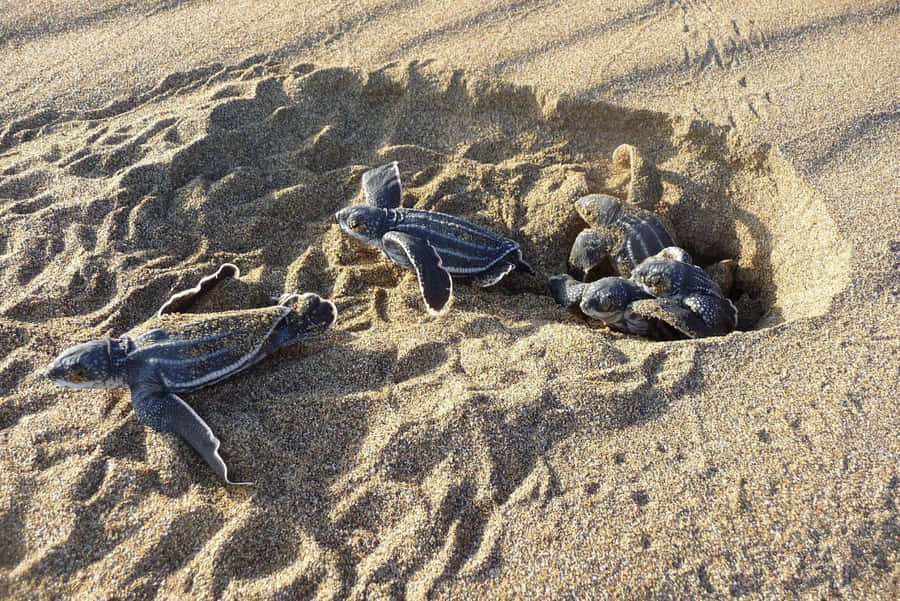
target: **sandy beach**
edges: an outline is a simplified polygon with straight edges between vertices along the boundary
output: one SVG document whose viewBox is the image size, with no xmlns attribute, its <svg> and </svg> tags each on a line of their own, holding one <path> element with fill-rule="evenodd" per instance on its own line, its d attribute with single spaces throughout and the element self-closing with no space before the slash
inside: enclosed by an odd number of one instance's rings
<svg viewBox="0 0 900 601">
<path fill-rule="evenodd" d="M 628 1 L 607 7 L 583 0 L 284 2 L 52 0 L 0 8 L 0 340 L 0 599 L 313 599 L 317 600 L 896 599 L 900 594 L 900 158 L 900 6 L 895 2 Z M 137 422 L 128 389 L 74 390 L 53 385 L 41 372 L 62 349 L 86 340 L 120 335 L 148 319 L 173 292 L 191 287 L 226 261 L 242 270 L 191 310 L 213 312 L 265 306 L 283 292 L 314 292 L 336 303 L 339 318 L 326 334 L 281 351 L 229 380 L 183 396 L 216 432 L 232 474 L 254 486 L 226 486 L 186 442 Z M 634 189 L 630 169 L 612 154 L 622 144 L 632 145 L 658 171 L 663 195 L 653 205 L 699 264 L 735 259 L 739 330 L 723 337 L 659 342 L 611 331 L 555 303 L 546 278 L 564 271 L 571 243 L 585 225 L 573 208 L 580 196 L 603 192 L 626 200 Z M 492 288 L 455 283 L 451 309 L 438 318 L 426 314 L 415 276 L 345 235 L 332 217 L 339 208 L 364 201 L 359 182 L 366 169 L 397 160 L 403 182 L 403 206 L 455 214 L 517 241 L 538 275 L 514 273 Z"/>
</svg>

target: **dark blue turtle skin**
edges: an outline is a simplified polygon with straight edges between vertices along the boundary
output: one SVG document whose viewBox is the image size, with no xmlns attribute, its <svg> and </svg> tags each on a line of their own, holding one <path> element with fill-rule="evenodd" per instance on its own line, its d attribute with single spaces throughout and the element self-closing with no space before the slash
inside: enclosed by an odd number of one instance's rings
<svg viewBox="0 0 900 601">
<path fill-rule="evenodd" d="M 458 217 L 440 212 L 400 207 L 402 194 L 398 165 L 396 161 L 363 173 L 362 185 L 367 204 L 349 206 L 337 212 L 335 217 L 344 232 L 365 244 L 379 249 L 387 258 L 401 266 L 416 272 L 426 308 L 430 314 L 440 314 L 447 308 L 452 295 L 452 277 L 471 277 L 484 287 L 494 285 L 515 268 L 534 274 L 533 270 L 524 260 L 518 243 Z"/>
<path fill-rule="evenodd" d="M 617 276 L 610 276 L 588 283 L 580 282 L 565 273 L 550 277 L 551 294 L 560 305 L 567 307 L 577 306 L 586 317 L 601 322 L 612 330 L 662 341 L 679 339 L 690 335 L 686 330 L 689 326 L 677 327 L 690 322 L 679 318 L 659 306 L 667 303 L 648 294 L 631 280 Z"/>
<path fill-rule="evenodd" d="M 248 484 L 229 480 L 227 467 L 218 451 L 220 442 L 206 423 L 179 395 L 216 383 L 254 365 L 278 349 L 324 331 L 336 318 L 335 305 L 314 294 L 284 294 L 276 306 L 205 314 L 182 313 L 200 296 L 224 279 L 239 275 L 235 265 L 225 264 L 213 275 L 203 279 L 197 287 L 173 295 L 152 318 L 119 337 L 91 341 L 66 349 L 45 370 L 50 380 L 60 385 L 75 388 L 129 388 L 137 420 L 157 430 L 179 434 L 201 455 L 219 476 L 229 484 Z"/>
<path fill-rule="evenodd" d="M 581 282 L 566 274 L 560 274 L 549 278 L 549 284 L 552 295 L 559 305 L 566 307 L 577 306 L 585 316 L 598 321 L 617 331 L 644 336 L 648 335 L 648 321 L 632 314 L 629 308 L 634 301 L 652 298 L 638 286 L 626 278 L 615 276 L 605 277 L 589 283 Z"/>
<path fill-rule="evenodd" d="M 724 335 L 733 331 L 737 325 L 738 314 L 735 305 L 724 295 L 716 282 L 702 269 L 690 263 L 673 259 L 672 249 L 666 249 L 658 254 L 646 259 L 633 270 L 631 280 L 654 298 L 654 302 L 640 301 L 632 305 L 632 310 L 642 315 L 663 319 L 687 335 L 693 338 Z"/>
</svg>

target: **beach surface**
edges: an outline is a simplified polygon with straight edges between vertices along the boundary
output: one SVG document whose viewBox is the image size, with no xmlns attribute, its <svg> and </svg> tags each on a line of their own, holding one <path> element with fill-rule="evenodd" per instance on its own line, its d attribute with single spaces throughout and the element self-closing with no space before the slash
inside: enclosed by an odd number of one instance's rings
<svg viewBox="0 0 900 601">
<path fill-rule="evenodd" d="M 473 0 L 320 2 L 49 0 L 0 6 L 0 336 L 0 599 L 896 599 L 900 592 L 900 166 L 900 6 L 895 2 L 628 1 L 607 8 L 590 1 Z M 264 306 L 283 292 L 315 292 L 336 303 L 335 327 L 217 385 L 183 396 L 217 434 L 233 477 L 253 486 L 226 486 L 185 441 L 137 422 L 128 389 L 76 390 L 55 386 L 40 373 L 62 349 L 86 340 L 121 335 L 150 317 L 173 292 L 189 288 L 228 261 L 242 270 L 192 309 L 204 313 Z M 631 144 L 659 175 L 663 193 L 653 204 L 699 264 L 735 259 L 739 330 L 724 337 L 661 342 L 615 333 L 555 304 L 545 278 L 564 271 L 570 246 L 584 225 L 572 203 L 590 192 L 629 198 L 636 180 L 613 152 Z M 450 311 L 436 318 L 426 314 L 415 277 L 342 233 L 332 214 L 362 200 L 361 173 L 395 159 L 400 167 L 404 206 L 450 212 L 518 241 L 537 276 L 515 273 L 490 289 L 457 281 Z"/>
</svg>

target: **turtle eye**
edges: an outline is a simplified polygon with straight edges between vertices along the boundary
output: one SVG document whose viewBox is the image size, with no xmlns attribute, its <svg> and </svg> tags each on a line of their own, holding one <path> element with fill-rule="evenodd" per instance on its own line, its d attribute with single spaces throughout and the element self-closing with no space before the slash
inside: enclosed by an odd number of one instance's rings
<svg viewBox="0 0 900 601">
<path fill-rule="evenodd" d="M 657 290 L 664 290 L 667 286 L 667 278 L 662 274 L 653 274 L 647 278 L 647 285 Z"/>
<path fill-rule="evenodd" d="M 67 379 L 71 382 L 76 384 L 85 382 L 88 380 L 87 375 L 82 367 L 72 367 L 67 375 Z"/>
<path fill-rule="evenodd" d="M 351 230 L 355 231 L 359 231 L 365 229 L 365 221 L 358 217 L 351 217 L 348 222 L 348 226 Z"/>
</svg>

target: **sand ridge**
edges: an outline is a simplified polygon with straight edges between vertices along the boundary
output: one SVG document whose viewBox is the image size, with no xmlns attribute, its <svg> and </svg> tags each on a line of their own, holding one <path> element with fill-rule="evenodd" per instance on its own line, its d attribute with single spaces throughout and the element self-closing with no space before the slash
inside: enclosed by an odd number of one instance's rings
<svg viewBox="0 0 900 601">
<path fill-rule="evenodd" d="M 886 597 L 897 582 L 897 405 L 886 395 L 900 380 L 896 362 L 875 360 L 897 350 L 895 282 L 889 272 L 870 282 L 870 251 L 889 261 L 890 240 L 876 251 L 780 153 L 743 132 L 687 118 L 504 82 L 432 61 L 401 62 L 378 68 L 321 67 L 261 55 L 231 65 L 211 64 L 170 75 L 150 90 L 96 109 L 36 111 L 6 123 L 0 138 L 2 341 L 0 420 L 2 483 L 0 530 L 9 542 L 0 553 L 0 593 L 15 598 L 462 598 L 753 597 L 815 594 Z M 626 195 L 628 183 L 612 159 L 612 149 L 627 141 L 658 165 L 663 183 L 662 211 L 696 257 L 738 259 L 747 277 L 743 287 L 766 308 L 751 330 L 720 339 L 659 343 L 608 333 L 557 307 L 538 281 L 519 275 L 495 289 L 458 285 L 450 314 L 438 320 L 425 316 L 413 276 L 343 236 L 330 215 L 360 198 L 359 179 L 365 168 L 398 159 L 405 184 L 404 205 L 456 213 L 520 241 L 526 258 L 545 276 L 558 271 L 581 224 L 570 203 L 588 191 Z M 135 422 L 127 391 L 70 392 L 52 386 L 37 373 L 61 347 L 92 337 L 122 332 L 151 315 L 171 291 L 191 286 L 226 260 L 236 262 L 245 274 L 207 299 L 211 310 L 263 305 L 283 290 L 314 291 L 335 301 L 340 315 L 333 331 L 187 399 L 215 429 L 237 477 L 255 480 L 256 488 L 224 488 L 187 445 Z"/>
</svg>

